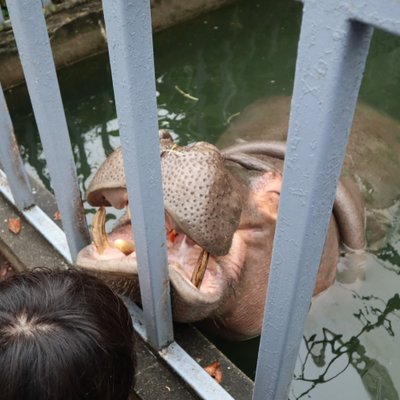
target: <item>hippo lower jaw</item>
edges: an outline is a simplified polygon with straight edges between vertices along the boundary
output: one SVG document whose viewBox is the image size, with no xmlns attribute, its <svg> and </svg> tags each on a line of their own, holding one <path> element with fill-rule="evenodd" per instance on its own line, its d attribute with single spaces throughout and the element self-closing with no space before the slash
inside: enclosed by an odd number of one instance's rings
<svg viewBox="0 0 400 400">
<path fill-rule="evenodd" d="M 184 233 L 170 230 L 170 218 L 166 218 L 167 236 L 168 270 L 172 289 L 172 296 L 174 312 L 174 319 L 179 322 L 194 322 L 207 316 L 218 307 L 229 291 L 227 286 L 231 283 L 226 279 L 226 275 L 220 262 L 221 257 L 209 256 L 205 273 L 199 289 L 191 281 L 192 275 L 203 249 L 194 242 Z M 99 244 L 98 233 L 94 234 L 94 242 L 79 253 L 76 263 L 78 268 L 106 279 L 110 285 L 118 291 L 133 295 L 135 300 L 139 301 L 138 266 L 129 216 L 122 218 L 117 228 L 112 231 L 106 239 L 102 237 Z M 129 243 L 132 248 L 127 255 L 120 251 L 118 242 Z M 92 228 L 97 232 L 104 231 L 104 225 Z M 193 311 L 187 312 L 189 307 L 193 305 Z M 108 243 L 103 249 L 104 242 Z M 104 224 L 104 220 L 99 223 Z"/>
</svg>

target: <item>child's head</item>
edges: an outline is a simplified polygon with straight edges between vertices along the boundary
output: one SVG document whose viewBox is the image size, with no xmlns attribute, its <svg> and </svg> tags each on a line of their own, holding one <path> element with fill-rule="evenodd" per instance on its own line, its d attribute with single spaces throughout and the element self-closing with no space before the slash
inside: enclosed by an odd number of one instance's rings
<svg viewBox="0 0 400 400">
<path fill-rule="evenodd" d="M 93 399 L 127 400 L 133 383 L 135 360 L 133 349 L 133 330 L 131 318 L 123 302 L 102 282 L 97 278 L 74 271 L 39 271 L 14 275 L 0 283 L 0 399 L 15 400 L 68 400 Z"/>
</svg>

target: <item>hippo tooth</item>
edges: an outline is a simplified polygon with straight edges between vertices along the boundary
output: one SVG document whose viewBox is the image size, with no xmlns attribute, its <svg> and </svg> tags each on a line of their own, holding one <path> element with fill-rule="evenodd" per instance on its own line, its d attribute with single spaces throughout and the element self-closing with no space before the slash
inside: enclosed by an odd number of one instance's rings
<svg viewBox="0 0 400 400">
<path fill-rule="evenodd" d="M 129 241 L 122 239 L 116 239 L 113 244 L 114 244 L 114 248 L 115 247 L 120 250 L 120 251 L 126 255 L 128 255 L 134 252 L 135 251 L 135 247 L 133 243 Z"/>
<path fill-rule="evenodd" d="M 208 262 L 209 256 L 209 252 L 208 252 L 204 249 L 202 249 L 202 250 L 192 274 L 191 281 L 194 286 L 199 289 L 202 283 L 204 277 Z"/>
<path fill-rule="evenodd" d="M 93 242 L 95 246 L 98 253 L 102 254 L 106 249 L 111 247 L 106 235 L 105 229 L 105 225 L 106 213 L 105 209 L 103 206 L 98 209 L 93 219 L 92 234 L 93 238 Z"/>
</svg>

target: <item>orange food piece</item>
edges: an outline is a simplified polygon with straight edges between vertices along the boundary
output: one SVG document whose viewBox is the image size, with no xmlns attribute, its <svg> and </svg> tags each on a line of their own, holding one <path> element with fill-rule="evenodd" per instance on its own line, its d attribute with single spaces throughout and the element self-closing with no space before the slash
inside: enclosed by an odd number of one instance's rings
<svg viewBox="0 0 400 400">
<path fill-rule="evenodd" d="M 8 221 L 8 229 L 13 233 L 16 235 L 17 235 L 20 233 L 21 229 L 21 222 L 20 218 L 9 218 Z"/>
<path fill-rule="evenodd" d="M 173 243 L 174 242 L 177 235 L 178 235 L 176 231 L 174 229 L 170 229 L 167 233 L 167 238 L 169 241 Z"/>
<path fill-rule="evenodd" d="M 213 378 L 214 378 L 217 383 L 221 383 L 222 379 L 222 375 L 221 366 L 219 361 L 215 361 L 203 369 Z"/>
</svg>

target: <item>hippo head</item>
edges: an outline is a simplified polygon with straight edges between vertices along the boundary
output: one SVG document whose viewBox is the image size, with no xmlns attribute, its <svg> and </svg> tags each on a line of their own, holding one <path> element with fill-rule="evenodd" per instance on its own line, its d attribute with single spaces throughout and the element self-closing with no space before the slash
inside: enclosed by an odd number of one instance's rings
<svg viewBox="0 0 400 400">
<path fill-rule="evenodd" d="M 188 147 L 181 147 L 173 144 L 172 140 L 162 131 L 160 151 L 162 170 L 169 271 L 172 287 L 179 288 L 174 291 L 174 317 L 181 321 L 190 321 L 204 318 L 213 307 L 217 307 L 224 295 L 224 287 L 230 284 L 223 266 L 218 262 L 218 258 L 227 254 L 231 247 L 233 237 L 239 225 L 242 208 L 242 188 L 225 167 L 221 154 L 215 146 L 204 142 L 200 142 Z M 111 206 L 120 209 L 127 206 L 128 202 L 121 148 L 117 148 L 107 159 L 99 169 L 90 184 L 87 193 L 87 200 L 91 205 L 100 207 L 94 218 L 92 231 L 93 243 L 79 253 L 77 261 L 78 267 L 106 278 L 117 290 L 127 293 L 137 300 L 139 299 L 135 247 L 131 232 L 130 219 L 128 215 L 122 218 L 116 228 L 107 237 L 104 226 L 105 218 L 104 207 Z M 193 302 L 197 305 L 194 312 L 188 313 L 187 304 Z"/>
<path fill-rule="evenodd" d="M 168 260 L 168 269 L 172 290 L 173 319 L 180 322 L 201 322 L 212 332 L 229 339 L 247 339 L 260 333 L 281 185 L 281 175 L 277 166 L 243 153 L 231 151 L 222 153 L 213 145 L 203 142 L 185 147 L 176 146 L 164 131 L 161 136 L 160 156 L 162 169 Z M 104 229 L 105 214 L 104 207 L 124 208 L 128 202 L 121 150 L 117 149 L 107 159 L 98 170 L 88 189 L 87 200 L 91 205 L 100 207 L 93 221 L 93 243 L 82 250 L 78 255 L 77 264 L 79 268 L 102 277 L 117 291 L 130 297 L 136 301 L 140 300 L 134 239 L 131 232 L 131 219 L 128 213 L 121 219 L 115 229 L 107 236 Z M 339 237 L 336 220 L 332 217 L 325 248 L 316 285 L 316 293 L 328 287 L 334 281 L 339 249 Z M 283 152 L 282 147 L 274 145 L 263 154 L 269 153 L 275 157 Z"/>
</svg>

